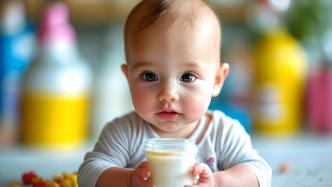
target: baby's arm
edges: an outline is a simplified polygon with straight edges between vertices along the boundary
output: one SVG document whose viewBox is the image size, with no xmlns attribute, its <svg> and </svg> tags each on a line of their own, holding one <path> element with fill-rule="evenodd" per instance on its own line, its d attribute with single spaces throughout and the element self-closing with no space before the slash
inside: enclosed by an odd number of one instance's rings
<svg viewBox="0 0 332 187">
<path fill-rule="evenodd" d="M 149 178 L 150 177 L 150 173 L 148 170 L 147 163 L 148 162 L 144 161 L 135 169 L 119 168 L 109 168 L 102 173 L 98 179 L 96 186 L 97 187 L 117 187 L 121 186 L 126 187 L 152 187 L 154 186 Z"/>
<path fill-rule="evenodd" d="M 259 187 L 259 185 L 258 180 L 254 171 L 250 166 L 244 164 L 240 164 L 226 170 L 213 173 L 214 177 L 215 186 L 218 187 L 244 187 L 242 186 L 251 187 Z"/>
<path fill-rule="evenodd" d="M 238 165 L 228 169 L 224 171 L 221 171 L 213 173 L 207 165 L 202 163 L 201 163 L 194 165 L 192 172 L 193 176 L 197 176 L 198 174 L 199 178 L 196 185 L 187 185 L 184 187 L 215 187 L 213 186 L 220 187 L 244 187 L 242 186 L 251 187 L 257 187 L 259 186 L 257 178 L 254 171 L 248 166 L 243 164 Z"/>
<path fill-rule="evenodd" d="M 96 187 L 115 187 L 117 186 L 130 187 L 131 173 L 132 175 L 133 169 L 119 168 L 112 167 L 105 170 L 99 177 L 96 184 Z"/>
</svg>

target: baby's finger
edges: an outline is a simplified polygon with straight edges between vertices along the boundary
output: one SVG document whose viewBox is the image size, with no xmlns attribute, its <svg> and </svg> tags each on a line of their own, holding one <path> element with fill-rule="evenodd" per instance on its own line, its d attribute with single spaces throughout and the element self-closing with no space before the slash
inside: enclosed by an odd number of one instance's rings
<svg viewBox="0 0 332 187">
<path fill-rule="evenodd" d="M 148 180 L 150 176 L 151 175 L 149 170 L 148 167 L 148 163 L 145 161 L 141 163 L 138 168 L 139 168 L 140 172 L 140 177 L 144 179 L 144 180 Z"/>
<path fill-rule="evenodd" d="M 138 168 L 143 169 L 148 168 L 148 162 L 146 161 L 142 161 L 144 162 L 141 162 L 139 166 L 138 167 Z"/>
<path fill-rule="evenodd" d="M 184 187 L 200 187 L 197 185 L 184 185 Z"/>
<path fill-rule="evenodd" d="M 193 174 L 196 175 L 200 174 L 205 173 L 207 169 L 206 167 L 207 167 L 206 165 L 201 163 L 198 163 L 194 165 L 192 171 Z"/>
<path fill-rule="evenodd" d="M 133 174 L 134 178 L 137 178 L 142 181 L 148 181 L 150 177 L 150 175 L 151 175 L 146 161 L 143 162 L 135 169 Z"/>
<path fill-rule="evenodd" d="M 145 171 L 141 173 L 141 178 L 146 181 L 150 181 L 150 177 L 151 175 L 149 171 Z"/>
</svg>

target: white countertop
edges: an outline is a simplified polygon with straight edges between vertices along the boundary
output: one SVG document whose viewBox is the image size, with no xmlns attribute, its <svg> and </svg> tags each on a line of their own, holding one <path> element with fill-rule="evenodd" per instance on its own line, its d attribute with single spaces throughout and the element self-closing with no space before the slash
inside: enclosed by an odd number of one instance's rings
<svg viewBox="0 0 332 187">
<path fill-rule="evenodd" d="M 70 174 L 78 170 L 78 168 L 82 161 L 85 153 L 89 148 L 88 146 L 70 150 L 56 150 L 34 149 L 22 147 L 8 148 L 0 148 L 0 187 L 5 187 L 9 184 L 13 182 L 21 182 L 21 175 L 25 172 L 31 171 L 35 171 L 38 175 L 46 179 L 53 179 L 53 175 L 62 175 L 64 172 Z"/>
<path fill-rule="evenodd" d="M 274 139 L 258 138 L 254 139 L 254 145 L 262 156 L 266 159 L 271 166 L 273 170 L 272 187 L 332 187 L 332 137 L 325 137 L 314 135 L 302 135 L 300 136 L 284 139 L 272 138 Z M 280 166 L 284 163 L 289 164 L 289 171 L 284 173 L 280 172 Z"/>
<path fill-rule="evenodd" d="M 290 138 L 269 138 L 257 137 L 253 139 L 254 146 L 258 151 L 267 161 L 271 165 L 273 172 L 272 187 L 332 187 L 332 137 L 326 137 L 310 135 L 303 135 Z M 77 171 L 86 151 L 92 149 L 92 144 L 72 150 L 60 151 L 52 150 L 30 149 L 22 147 L 8 148 L 0 148 L 0 186 L 5 187 L 11 182 L 20 181 L 22 173 L 32 170 L 44 178 L 51 178 L 64 172 L 70 173 Z M 290 170 L 282 174 L 279 170 L 279 166 L 284 163 L 289 164 Z"/>
</svg>

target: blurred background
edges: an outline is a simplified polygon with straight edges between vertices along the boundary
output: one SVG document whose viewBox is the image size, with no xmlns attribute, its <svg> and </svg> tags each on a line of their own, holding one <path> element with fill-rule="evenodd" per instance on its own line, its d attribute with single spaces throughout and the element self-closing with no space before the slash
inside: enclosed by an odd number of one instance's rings
<svg viewBox="0 0 332 187">
<path fill-rule="evenodd" d="M 61 1 L 33 0 L 1 0 L 0 5 L 0 169 L 0 186 L 6 186 L 13 182 L 22 183 L 20 177 L 23 172 L 34 170 L 47 177 L 64 172 L 75 172 L 82 161 L 85 152 L 91 150 L 103 126 L 114 118 L 133 110 L 126 81 L 119 66 L 125 62 L 123 44 L 123 32 L 125 17 L 140 0 L 65 0 Z M 230 64 L 231 72 L 225 83 L 220 96 L 212 99 L 210 109 L 219 109 L 234 118 L 238 119 L 253 139 L 253 144 L 272 166 L 273 172 L 273 186 L 332 186 L 332 176 L 327 168 L 332 167 L 328 160 L 332 155 L 332 28 L 331 22 L 332 0 L 207 0 L 222 21 L 222 40 L 221 61 Z"/>
</svg>

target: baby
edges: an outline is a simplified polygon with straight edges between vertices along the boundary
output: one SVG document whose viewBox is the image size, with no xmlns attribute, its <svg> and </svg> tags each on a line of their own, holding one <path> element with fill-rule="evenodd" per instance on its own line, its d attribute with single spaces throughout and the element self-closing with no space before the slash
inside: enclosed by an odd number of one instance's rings
<svg viewBox="0 0 332 187">
<path fill-rule="evenodd" d="M 203 0 L 144 0 L 132 10 L 127 19 L 125 27 L 125 48 L 127 64 L 122 65 L 122 70 L 127 78 L 135 111 L 111 122 L 105 126 L 93 151 L 87 153 L 79 171 L 78 183 L 80 187 L 128 187 L 150 187 L 154 186 L 150 179 L 150 174 L 143 147 L 144 140 L 150 138 L 185 138 L 195 140 L 198 148 L 197 163 L 192 170 L 192 176 L 198 175 L 199 179 L 195 185 L 188 184 L 187 187 L 194 186 L 212 186 L 266 187 L 271 185 L 271 168 L 258 154 L 251 144 L 250 138 L 238 121 L 232 119 L 219 111 L 209 111 L 208 107 L 212 97 L 218 95 L 229 72 L 229 65 L 220 61 L 221 34 L 219 20 L 211 8 Z"/>
</svg>

